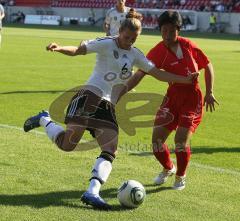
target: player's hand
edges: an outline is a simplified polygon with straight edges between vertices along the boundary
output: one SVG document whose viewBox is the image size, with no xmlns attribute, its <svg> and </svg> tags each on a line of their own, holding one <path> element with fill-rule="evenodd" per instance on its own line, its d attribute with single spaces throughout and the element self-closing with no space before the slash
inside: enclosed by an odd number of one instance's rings
<svg viewBox="0 0 240 221">
<path fill-rule="evenodd" d="M 188 79 L 190 83 L 194 84 L 195 82 L 196 84 L 199 74 L 199 72 L 195 72 L 187 76 Z"/>
<path fill-rule="evenodd" d="M 60 50 L 60 46 L 58 44 L 54 43 L 50 43 L 46 48 L 47 51 L 53 51 L 51 52 L 58 51 Z"/>
<path fill-rule="evenodd" d="M 204 106 L 206 106 L 206 110 L 207 112 L 210 108 L 210 112 L 211 112 L 215 111 L 215 102 L 218 106 L 219 104 L 217 100 L 216 100 L 213 93 L 207 93 L 204 98 Z"/>
</svg>

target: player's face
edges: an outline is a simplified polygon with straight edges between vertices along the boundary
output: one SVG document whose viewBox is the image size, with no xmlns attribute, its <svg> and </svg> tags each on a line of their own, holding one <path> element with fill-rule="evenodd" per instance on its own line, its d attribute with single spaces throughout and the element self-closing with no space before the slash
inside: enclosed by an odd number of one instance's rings
<svg viewBox="0 0 240 221">
<path fill-rule="evenodd" d="M 117 4 L 120 5 L 125 5 L 126 0 L 117 0 Z"/>
<path fill-rule="evenodd" d="M 132 31 L 127 28 L 123 30 L 119 33 L 118 41 L 120 48 L 127 50 L 131 48 L 131 47 L 135 42 L 139 34 L 139 31 Z"/>
<path fill-rule="evenodd" d="M 165 45 L 169 46 L 173 44 L 177 41 L 177 36 L 179 35 L 179 31 L 177 27 L 175 25 L 171 24 L 166 24 L 162 25 L 161 29 L 161 33 L 163 40 L 165 44 Z"/>
</svg>

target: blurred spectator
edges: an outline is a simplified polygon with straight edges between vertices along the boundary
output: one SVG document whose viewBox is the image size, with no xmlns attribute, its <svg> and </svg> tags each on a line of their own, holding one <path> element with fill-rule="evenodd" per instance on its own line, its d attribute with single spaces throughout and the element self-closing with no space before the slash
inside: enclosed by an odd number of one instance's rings
<svg viewBox="0 0 240 221">
<path fill-rule="evenodd" d="M 174 0 L 174 2 L 173 2 L 175 6 L 180 6 L 180 0 Z"/>
<path fill-rule="evenodd" d="M 105 20 L 104 25 L 104 31 L 105 31 L 107 36 L 112 35 L 110 36 L 118 35 L 121 22 L 124 20 L 125 20 L 126 16 L 130 9 L 130 8 L 125 6 L 126 0 L 116 0 L 116 4 L 115 7 L 107 11 Z"/>
<path fill-rule="evenodd" d="M 199 11 L 205 11 L 205 4 L 201 4 L 199 8 Z"/>
<path fill-rule="evenodd" d="M 210 31 L 215 33 L 217 30 L 216 24 L 217 22 L 216 15 L 215 17 L 214 13 L 211 13 L 210 17 L 209 18 L 209 28 L 207 29 L 208 33 Z"/>
<path fill-rule="evenodd" d="M 225 10 L 225 6 L 223 2 L 224 1 L 220 1 L 217 5 L 216 3 L 215 10 L 215 11 L 220 12 L 224 12 Z"/>
<path fill-rule="evenodd" d="M 95 13 L 93 9 L 94 8 L 90 8 L 88 21 L 89 21 L 92 26 L 94 26 L 96 22 L 95 17 Z"/>
<path fill-rule="evenodd" d="M 6 4 L 6 0 L 0 0 L 0 4 L 3 6 L 7 5 Z"/>
<path fill-rule="evenodd" d="M 13 0 L 9 0 L 8 2 L 8 6 L 14 6 L 15 5 L 15 1 Z"/>
<path fill-rule="evenodd" d="M 182 18 L 182 25 L 183 29 L 186 29 L 187 27 L 187 25 L 192 25 L 192 23 L 188 15 L 183 15 Z"/>
<path fill-rule="evenodd" d="M 183 5 L 187 4 L 186 3 L 186 0 L 180 0 L 180 4 Z"/>
<path fill-rule="evenodd" d="M 23 12 L 19 11 L 18 11 L 16 15 L 16 18 L 12 21 L 15 23 L 24 23 L 25 18 L 25 14 Z"/>
</svg>

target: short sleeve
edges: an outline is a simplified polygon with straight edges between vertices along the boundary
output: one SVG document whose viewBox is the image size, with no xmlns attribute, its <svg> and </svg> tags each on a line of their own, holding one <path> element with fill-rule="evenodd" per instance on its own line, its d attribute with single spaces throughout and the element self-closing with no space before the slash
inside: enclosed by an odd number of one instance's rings
<svg viewBox="0 0 240 221">
<path fill-rule="evenodd" d="M 146 56 L 148 60 L 150 60 L 157 68 L 161 68 L 161 57 L 162 59 L 161 55 L 161 51 L 159 45 L 157 45 L 149 51 Z"/>
<path fill-rule="evenodd" d="M 149 60 L 148 60 L 142 52 L 136 48 L 135 47 L 136 52 L 135 57 L 135 66 L 142 70 L 143 71 L 147 73 L 153 68 L 156 66 Z"/>
<path fill-rule="evenodd" d="M 208 57 L 207 57 L 201 49 L 195 44 L 191 42 L 192 54 L 195 60 L 198 65 L 198 69 L 200 70 L 204 68 L 208 65 L 209 61 Z"/>
<path fill-rule="evenodd" d="M 85 41 L 83 41 L 83 44 L 86 46 L 87 50 L 87 54 L 94 53 L 101 53 L 107 49 L 107 45 L 108 45 L 110 39 L 105 38 Z"/>
</svg>

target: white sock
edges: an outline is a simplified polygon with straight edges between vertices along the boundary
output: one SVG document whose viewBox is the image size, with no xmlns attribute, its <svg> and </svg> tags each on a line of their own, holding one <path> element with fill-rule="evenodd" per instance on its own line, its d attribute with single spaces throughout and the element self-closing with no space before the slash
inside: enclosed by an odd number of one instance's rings
<svg viewBox="0 0 240 221">
<path fill-rule="evenodd" d="M 41 126 L 46 127 L 47 124 L 52 121 L 51 117 L 50 116 L 48 117 L 41 117 L 39 123 Z"/>
<path fill-rule="evenodd" d="M 46 132 L 50 140 L 55 143 L 56 139 L 60 133 L 64 132 L 64 128 L 62 126 L 55 124 L 57 123 L 52 122 L 46 126 L 45 129 Z"/>
<path fill-rule="evenodd" d="M 112 168 L 112 163 L 109 161 L 103 158 L 99 157 L 96 161 L 92 171 L 92 177 L 93 179 L 91 179 L 89 188 L 88 189 L 88 190 L 90 193 L 99 194 L 100 189 L 102 184 L 106 182 L 111 172 Z M 94 177 L 98 178 L 96 179 L 94 179 Z M 100 182 L 101 180 L 101 184 Z"/>
<path fill-rule="evenodd" d="M 100 184 L 99 180 L 95 179 L 91 179 L 89 187 L 87 191 L 90 193 L 95 194 L 93 195 L 99 194 L 99 193 L 101 186 L 101 182 Z"/>
<path fill-rule="evenodd" d="M 58 125 L 54 122 L 52 120 L 50 116 L 48 117 L 41 117 L 39 122 L 41 126 L 43 126 L 45 129 L 45 131 L 51 141 L 54 142 L 56 141 L 56 139 L 60 133 L 64 132 L 64 128 L 62 126 Z"/>
</svg>

